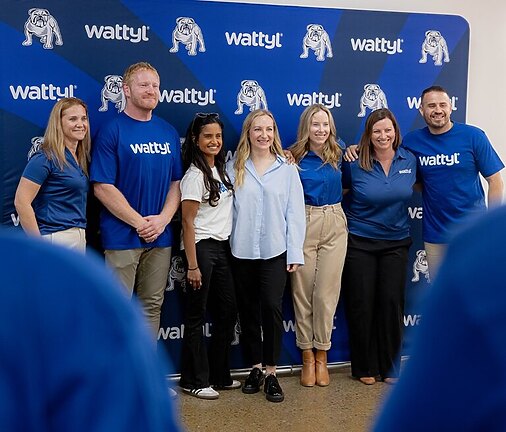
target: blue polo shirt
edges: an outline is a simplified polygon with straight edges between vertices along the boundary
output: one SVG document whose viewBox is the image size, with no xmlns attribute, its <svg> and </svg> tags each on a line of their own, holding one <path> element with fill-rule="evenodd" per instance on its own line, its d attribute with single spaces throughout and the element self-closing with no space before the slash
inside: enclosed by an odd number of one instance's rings
<svg viewBox="0 0 506 432">
<path fill-rule="evenodd" d="M 348 224 L 349 232 L 362 237 L 386 240 L 400 240 L 410 236 L 410 227 L 407 208 L 413 192 L 413 186 L 416 181 L 416 160 L 414 155 L 400 146 L 395 155 L 388 176 L 384 173 L 382 166 L 378 161 L 374 161 L 372 171 L 366 171 L 359 166 L 358 160 L 350 163 L 344 162 L 342 166 L 343 172 L 343 189 L 350 189 L 343 202 Z"/>
<path fill-rule="evenodd" d="M 340 163 L 337 169 L 330 164 L 324 164 L 321 158 L 313 151 L 309 151 L 299 162 L 299 174 L 302 184 L 304 192 L 305 205 L 318 206 L 333 205 L 342 201 L 342 177 Z M 344 146 L 344 143 L 340 142 L 340 145 Z"/>
<path fill-rule="evenodd" d="M 32 204 L 41 236 L 72 228 L 86 228 L 86 207 L 89 184 L 88 178 L 69 150 L 65 148 L 65 155 L 67 163 L 62 170 L 55 161 L 48 159 L 44 152 L 39 151 L 32 156 L 21 176 L 39 185 L 40 189 Z"/>
</svg>

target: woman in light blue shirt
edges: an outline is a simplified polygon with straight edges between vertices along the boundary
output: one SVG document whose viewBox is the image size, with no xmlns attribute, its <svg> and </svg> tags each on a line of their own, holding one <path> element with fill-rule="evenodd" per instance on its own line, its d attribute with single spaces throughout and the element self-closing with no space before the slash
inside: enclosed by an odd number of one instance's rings
<svg viewBox="0 0 506 432">
<path fill-rule="evenodd" d="M 246 361 L 252 364 L 252 369 L 241 390 L 247 394 L 257 393 L 263 383 L 267 401 L 282 402 L 285 396 L 276 377 L 276 365 L 280 353 L 283 329 L 282 324 L 282 300 L 288 272 L 294 272 L 303 262 L 303 247 L 305 228 L 304 201 L 302 187 L 296 167 L 285 162 L 278 130 L 273 116 L 268 110 L 255 110 L 246 117 L 237 149 L 236 157 L 228 163 L 227 170 L 235 188 L 233 224 L 231 239 L 231 248 L 234 261 L 242 335 L 241 344 L 244 348 Z M 262 371 L 263 362 L 266 366 L 266 375 Z"/>
</svg>

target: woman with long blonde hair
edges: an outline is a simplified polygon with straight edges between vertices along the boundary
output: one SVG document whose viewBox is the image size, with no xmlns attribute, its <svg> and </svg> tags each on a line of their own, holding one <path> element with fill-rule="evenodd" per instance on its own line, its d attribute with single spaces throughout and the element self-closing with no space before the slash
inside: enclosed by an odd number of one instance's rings
<svg viewBox="0 0 506 432">
<path fill-rule="evenodd" d="M 299 168 L 299 172 L 304 192 L 306 216 L 306 234 L 304 244 L 304 257 L 305 265 L 291 275 L 293 300 L 296 322 L 296 344 L 302 351 L 303 366 L 300 381 L 301 385 L 311 387 L 315 385 L 327 386 L 330 381 L 327 365 L 327 352 L 330 348 L 334 316 L 339 298 L 341 286 L 341 277 L 347 246 L 347 221 L 341 206 L 342 195 L 341 176 L 341 160 L 344 143 L 337 137 L 335 124 L 328 108 L 318 103 L 306 108 L 300 118 L 296 143 L 289 148 Z"/>
<path fill-rule="evenodd" d="M 247 394 L 258 393 L 263 383 L 267 401 L 280 402 L 284 400 L 284 393 L 276 377 L 276 365 L 280 354 L 283 329 L 282 320 L 282 300 L 288 272 L 293 272 L 304 263 L 302 249 L 305 228 L 304 209 L 302 186 L 295 166 L 286 164 L 283 154 L 277 126 L 273 116 L 268 110 L 255 110 L 248 115 L 244 121 L 236 155 L 226 166 L 235 190 L 231 248 L 234 259 L 234 267 L 242 334 L 241 339 L 246 361 L 253 367 L 241 390 Z M 265 376 L 261 369 L 264 363 L 266 368 Z"/>
<path fill-rule="evenodd" d="M 72 248 L 84 251 L 86 246 L 85 234 L 86 220 L 86 207 L 88 188 L 88 167 L 90 148 L 90 137 L 87 105 L 79 98 L 63 98 L 56 103 L 51 112 L 41 148 L 30 158 L 20 180 L 15 197 L 15 205 L 23 229 L 28 233 L 43 237 L 55 243 L 60 243 Z"/>
</svg>

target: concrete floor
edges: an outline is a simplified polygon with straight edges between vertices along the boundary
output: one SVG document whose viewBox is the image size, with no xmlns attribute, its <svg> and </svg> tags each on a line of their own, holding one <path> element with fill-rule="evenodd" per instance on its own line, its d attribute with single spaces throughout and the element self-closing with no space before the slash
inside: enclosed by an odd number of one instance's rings
<svg viewBox="0 0 506 432">
<path fill-rule="evenodd" d="M 380 403 L 390 386 L 381 382 L 368 386 L 350 378 L 350 368 L 346 365 L 331 370 L 331 382 L 329 386 L 308 388 L 299 385 L 299 371 L 288 374 L 278 373 L 278 377 L 285 394 L 285 401 L 281 403 L 273 403 L 266 401 L 263 391 L 252 395 L 243 394 L 241 390 L 221 391 L 219 400 L 205 401 L 179 392 L 177 403 L 181 414 L 181 422 L 188 432 L 198 431 L 241 432 L 257 431 L 284 432 L 320 432 L 333 431 L 360 432 L 369 430 Z M 238 377 L 243 383 L 245 377 Z"/>
</svg>

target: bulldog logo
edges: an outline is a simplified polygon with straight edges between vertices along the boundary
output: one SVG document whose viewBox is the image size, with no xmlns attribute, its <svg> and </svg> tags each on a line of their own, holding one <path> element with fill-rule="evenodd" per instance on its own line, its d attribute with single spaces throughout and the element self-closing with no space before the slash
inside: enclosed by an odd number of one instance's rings
<svg viewBox="0 0 506 432">
<path fill-rule="evenodd" d="M 330 41 L 328 34 L 324 29 L 322 25 L 316 24 L 309 24 L 307 27 L 307 32 L 303 40 L 303 51 L 299 58 L 308 58 L 309 49 L 313 50 L 316 57 L 317 61 L 325 61 L 325 56 L 329 58 L 333 57 L 332 49 Z"/>
<path fill-rule="evenodd" d="M 124 95 L 122 84 L 123 80 L 122 76 L 118 75 L 107 75 L 104 79 L 105 83 L 101 91 L 101 98 L 102 104 L 98 111 L 103 112 L 108 111 L 108 103 L 110 102 L 114 104 L 118 111 L 118 112 L 122 112 L 125 108 L 126 103 L 126 99 Z"/>
<path fill-rule="evenodd" d="M 60 46 L 63 45 L 63 39 L 57 22 L 47 9 L 35 8 L 31 8 L 28 12 L 29 17 L 24 26 L 24 33 L 26 38 L 22 43 L 23 46 L 28 46 L 32 45 L 32 35 L 39 37 L 44 49 L 53 49 L 53 37 L 55 40 L 55 44 Z"/>
<path fill-rule="evenodd" d="M 206 52 L 202 31 L 192 17 L 178 17 L 176 20 L 176 26 L 172 34 L 172 47 L 169 51 L 176 54 L 179 50 L 179 43 L 183 43 L 188 51 L 188 55 L 193 56 L 197 55 L 197 47 L 200 52 Z"/>
<path fill-rule="evenodd" d="M 179 283 L 184 291 L 186 288 L 186 273 L 183 258 L 177 255 L 172 257 L 171 264 L 168 276 L 166 291 L 173 291 L 175 288 L 175 282 Z"/>
<path fill-rule="evenodd" d="M 444 38 L 439 31 L 435 30 L 428 30 L 425 34 L 425 39 L 422 45 L 422 49 L 421 50 L 422 56 L 418 63 L 426 63 L 428 55 L 432 56 L 433 61 L 435 66 L 441 66 L 443 61 L 447 64 L 450 60 L 447 44 Z"/>
<path fill-rule="evenodd" d="M 379 85 L 375 84 L 366 84 L 364 87 L 364 92 L 360 100 L 360 111 L 357 116 L 360 117 L 364 117 L 366 113 L 366 108 L 368 108 L 372 111 L 382 108 L 388 108 L 387 100 L 385 94 L 381 89 Z"/>
<path fill-rule="evenodd" d="M 412 282 L 418 282 L 420 279 L 420 274 L 424 275 L 427 282 L 430 282 L 430 278 L 427 260 L 426 255 L 426 250 L 418 250 L 416 253 L 416 258 L 413 264 L 413 275 Z"/>
<path fill-rule="evenodd" d="M 40 148 L 44 141 L 44 137 L 40 136 L 36 136 L 31 139 L 31 147 L 27 155 L 27 159 L 30 160 L 30 159 Z"/>
<path fill-rule="evenodd" d="M 237 96 L 237 109 L 234 113 L 238 115 L 243 113 L 243 106 L 246 105 L 248 106 L 250 111 L 263 108 L 264 109 L 268 109 L 267 102 L 265 94 L 263 90 L 260 86 L 257 81 L 253 80 L 243 80 L 241 83 L 241 88 Z"/>
</svg>

